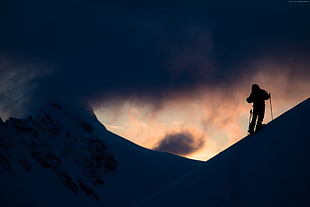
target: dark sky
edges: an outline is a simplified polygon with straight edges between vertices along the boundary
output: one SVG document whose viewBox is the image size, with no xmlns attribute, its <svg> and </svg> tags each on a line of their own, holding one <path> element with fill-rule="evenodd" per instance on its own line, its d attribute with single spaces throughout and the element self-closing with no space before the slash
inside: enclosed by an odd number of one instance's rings
<svg viewBox="0 0 310 207">
<path fill-rule="evenodd" d="M 1 85 L 0 96 L 2 109 L 8 113 L 30 109 L 50 97 L 66 98 L 94 102 L 111 99 L 116 96 L 124 98 L 138 98 L 156 102 L 172 94 L 192 90 L 199 86 L 224 87 L 232 85 L 240 78 L 252 73 L 254 69 L 239 67 L 262 57 L 267 57 L 284 64 L 301 63 L 308 66 L 310 53 L 310 3 L 294 3 L 283 0 L 269 1 L 169 1 L 164 0 L 150 1 L 128 1 L 44 0 L 2 0 L 0 7 L 1 31 L 0 35 Z M 309 78 L 309 70 L 300 70 L 292 69 L 292 73 Z"/>
</svg>

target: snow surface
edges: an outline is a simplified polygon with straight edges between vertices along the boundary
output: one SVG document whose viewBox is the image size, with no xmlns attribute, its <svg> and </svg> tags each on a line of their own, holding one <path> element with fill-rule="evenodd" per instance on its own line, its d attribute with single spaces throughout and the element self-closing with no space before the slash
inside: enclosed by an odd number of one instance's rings
<svg viewBox="0 0 310 207">
<path fill-rule="evenodd" d="M 203 168 L 195 170 L 170 184 L 151 196 L 130 207 L 176 206 L 181 207 L 196 206 L 221 207 L 248 206 L 252 207 L 299 206 L 310 206 L 310 198 L 308 194 L 310 185 L 310 148 L 309 129 L 310 99 L 308 99 L 294 108 L 267 125 L 259 132 L 254 136 L 245 138 L 208 161 Z"/>
<path fill-rule="evenodd" d="M 76 206 L 137 207 L 206 206 L 210 207 L 263 206 L 310 206 L 310 199 L 308 195 L 310 183 L 309 151 L 310 143 L 308 132 L 308 118 L 310 110 L 310 98 L 267 125 L 254 136 L 245 138 L 206 162 L 195 161 L 170 154 L 148 150 L 110 132 L 99 122 L 91 111 L 80 108 L 52 103 L 44 105 L 35 119 L 27 119 L 23 120 L 11 119 L 0 123 L 0 207 L 42 206 L 46 207 L 59 206 Z"/>
<path fill-rule="evenodd" d="M 0 125 L 0 207 L 36 206 L 127 206 L 145 197 L 158 190 L 163 186 L 192 169 L 199 168 L 205 163 L 165 153 L 145 149 L 106 130 L 104 126 L 99 122 L 91 111 L 83 110 L 79 107 L 73 107 L 51 103 L 44 105 L 35 119 L 10 119 Z"/>
</svg>

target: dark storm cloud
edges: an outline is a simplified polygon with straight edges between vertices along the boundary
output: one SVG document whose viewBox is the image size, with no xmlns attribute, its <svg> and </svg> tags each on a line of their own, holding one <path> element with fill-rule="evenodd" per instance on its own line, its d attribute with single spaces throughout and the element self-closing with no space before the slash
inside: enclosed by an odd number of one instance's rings
<svg viewBox="0 0 310 207">
<path fill-rule="evenodd" d="M 157 100 L 175 91 L 190 90 L 202 84 L 220 86 L 224 86 L 233 82 L 243 73 L 250 73 L 251 69 L 245 72 L 238 67 L 241 63 L 250 61 L 256 57 L 267 53 L 280 59 L 285 59 L 289 55 L 290 59 L 295 60 L 309 56 L 310 36 L 310 30 L 308 23 L 310 13 L 308 5 L 291 5 L 286 1 L 221 1 L 217 3 L 213 1 L 202 1 L 198 3 L 186 1 L 158 1 L 154 2 L 134 1 L 116 1 L 112 3 L 105 1 L 72 1 L 6 0 L 1 2 L 1 16 L 0 53 L 10 58 L 13 62 L 22 59 L 42 63 L 41 72 L 45 73 L 46 68 L 53 68 L 54 72 L 39 79 L 35 79 L 37 87 L 30 93 L 28 98 L 34 100 L 42 100 L 46 98 L 56 96 L 95 102 L 115 96 L 136 97 L 148 99 L 153 98 Z"/>
<path fill-rule="evenodd" d="M 202 137 L 195 138 L 194 135 L 189 132 L 185 130 L 183 131 L 178 133 L 174 133 L 168 134 L 163 138 L 161 140 L 158 144 L 159 145 L 153 149 L 156 150 L 165 152 L 168 152 L 179 155 L 188 155 L 196 151 L 202 147 L 205 141 Z"/>
<path fill-rule="evenodd" d="M 24 112 L 25 106 L 30 105 L 34 103 L 32 99 L 35 97 L 34 91 L 40 86 L 38 83 L 41 78 L 48 75 L 53 71 L 45 67 L 45 71 L 40 71 L 40 64 L 31 64 L 25 60 L 23 63 L 19 62 L 12 62 L 8 60 L 8 58 L 0 55 L 0 109 L 1 113 L 0 116 L 5 119 L 9 116 L 16 116 L 20 117 L 28 114 Z"/>
</svg>

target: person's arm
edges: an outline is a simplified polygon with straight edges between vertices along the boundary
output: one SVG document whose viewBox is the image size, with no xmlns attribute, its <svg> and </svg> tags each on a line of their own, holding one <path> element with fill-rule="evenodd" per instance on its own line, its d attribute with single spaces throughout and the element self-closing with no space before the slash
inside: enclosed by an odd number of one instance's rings
<svg viewBox="0 0 310 207">
<path fill-rule="evenodd" d="M 246 98 L 246 100 L 248 103 L 252 103 L 253 101 L 253 94 L 252 92 L 248 98 Z"/>
<path fill-rule="evenodd" d="M 270 97 L 270 93 L 267 93 L 265 90 L 264 93 L 264 100 L 268 100 Z"/>
</svg>

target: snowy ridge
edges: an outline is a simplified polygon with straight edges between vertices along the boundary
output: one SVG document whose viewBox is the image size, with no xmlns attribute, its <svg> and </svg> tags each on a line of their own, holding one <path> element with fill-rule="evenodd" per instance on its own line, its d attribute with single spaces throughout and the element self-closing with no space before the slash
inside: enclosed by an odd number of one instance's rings
<svg viewBox="0 0 310 207">
<path fill-rule="evenodd" d="M 305 206 L 310 206 L 310 199 L 308 195 L 308 189 L 310 185 L 310 150 L 309 152 L 310 144 L 307 120 L 310 113 L 310 98 L 305 101 L 267 125 L 258 133 L 254 136 L 245 138 L 208 161 L 203 168 L 194 171 L 180 178 L 148 198 L 133 205 L 131 207 L 154 206 L 176 206 L 180 207 L 184 206 L 237 207 L 244 207 Z"/>
<path fill-rule="evenodd" d="M 199 162 L 170 154 L 148 150 L 110 132 L 103 126 L 89 110 L 84 110 L 55 103 L 50 103 L 43 106 L 36 118 L 0 120 L 0 207 L 37 206 L 53 207 L 58 206 L 79 206 L 136 207 L 181 206 L 239 207 L 310 206 L 310 199 L 308 195 L 310 168 L 310 142 L 308 134 L 308 116 L 310 112 L 310 98 L 267 125 L 254 136 L 245 138 L 206 162 Z"/>
<path fill-rule="evenodd" d="M 35 160 L 44 168 L 50 169 L 57 176 L 64 186 L 68 188 L 74 193 L 83 192 L 92 199 L 99 200 L 99 197 L 91 186 L 103 185 L 105 174 L 113 173 L 117 168 L 117 164 L 112 152 L 107 147 L 103 141 L 94 137 L 92 133 L 94 129 L 91 125 L 67 114 L 56 104 L 50 104 L 43 109 L 45 110 L 40 112 L 35 122 L 32 117 L 25 119 L 18 119 L 12 118 L 1 124 L 0 155 L 1 155 L 0 164 L 1 168 L 14 172 L 16 164 L 21 165 L 26 172 L 30 172 L 32 167 L 32 162 Z"/>
<path fill-rule="evenodd" d="M 3 123 L 1 119 L 0 126 L 0 207 L 23 206 L 61 206 L 65 205 L 84 206 L 127 206 L 158 190 L 163 186 L 192 169 L 201 167 L 203 162 L 195 161 L 165 153 L 157 152 L 143 148 L 110 132 L 99 122 L 91 111 L 75 107 L 69 107 L 63 104 L 52 102 L 44 105 L 35 118 L 19 119 L 11 118 Z"/>
</svg>

